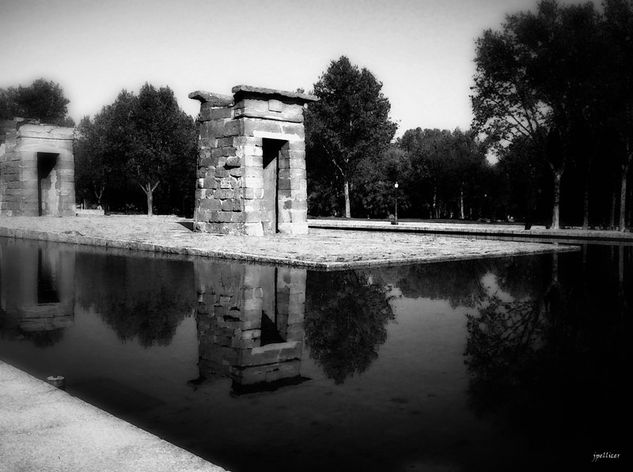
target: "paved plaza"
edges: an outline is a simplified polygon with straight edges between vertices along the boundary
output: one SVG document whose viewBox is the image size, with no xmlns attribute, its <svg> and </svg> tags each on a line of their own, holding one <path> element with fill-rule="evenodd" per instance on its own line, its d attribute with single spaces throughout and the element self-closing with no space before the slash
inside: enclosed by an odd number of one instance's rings
<svg viewBox="0 0 633 472">
<path fill-rule="evenodd" d="M 363 231 L 311 228 L 308 235 L 232 236 L 193 232 L 191 220 L 168 216 L 121 216 L 88 216 L 61 218 L 51 217 L 16 217 L 0 219 L 0 236 L 54 241 L 114 248 L 157 252 L 190 256 L 203 256 L 246 261 L 276 263 L 329 270 L 409 263 L 426 262 L 537 253 L 555 250 L 575 250 L 575 246 L 480 239 L 472 236 L 452 236 L 380 231 Z"/>
</svg>

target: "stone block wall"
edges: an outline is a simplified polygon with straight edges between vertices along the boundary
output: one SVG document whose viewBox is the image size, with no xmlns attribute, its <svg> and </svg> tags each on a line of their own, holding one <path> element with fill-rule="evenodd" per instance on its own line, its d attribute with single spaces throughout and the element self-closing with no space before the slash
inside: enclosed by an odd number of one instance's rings
<svg viewBox="0 0 633 472">
<path fill-rule="evenodd" d="M 193 91 L 189 96 L 202 102 L 198 118 L 199 136 L 199 149 L 194 228 L 198 231 L 226 234 L 260 235 L 278 233 L 307 234 L 307 194 L 303 116 L 304 106 L 317 98 L 304 94 L 244 86 L 235 86 L 232 96 Z"/>
<path fill-rule="evenodd" d="M 195 263 L 196 284 L 198 292 L 197 319 L 199 342 L 199 357 L 200 375 L 206 378 L 218 375 L 231 377 L 235 388 L 268 384 L 284 380 L 300 378 L 301 357 L 303 352 L 306 269 L 276 268 L 271 266 L 239 265 L 200 260 Z"/>
<path fill-rule="evenodd" d="M 73 139 L 74 129 L 36 124 L 23 124 L 16 120 L 3 122 L 0 131 L 2 138 L 0 142 L 0 215 L 9 216 L 36 216 L 40 215 L 61 216 L 74 216 L 75 206 Z"/>
</svg>

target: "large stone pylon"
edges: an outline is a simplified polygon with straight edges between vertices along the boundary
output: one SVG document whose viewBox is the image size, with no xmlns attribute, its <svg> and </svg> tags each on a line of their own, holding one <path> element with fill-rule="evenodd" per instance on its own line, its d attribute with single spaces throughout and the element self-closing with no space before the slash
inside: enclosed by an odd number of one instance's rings
<svg viewBox="0 0 633 472">
<path fill-rule="evenodd" d="M 198 117 L 199 133 L 199 151 L 194 228 L 198 231 L 226 234 L 264 235 L 278 233 L 307 234 L 307 194 L 304 133 L 304 106 L 317 98 L 307 94 L 240 85 L 232 88 L 233 96 L 197 91 L 188 96 L 201 102 L 201 109 Z"/>
</svg>

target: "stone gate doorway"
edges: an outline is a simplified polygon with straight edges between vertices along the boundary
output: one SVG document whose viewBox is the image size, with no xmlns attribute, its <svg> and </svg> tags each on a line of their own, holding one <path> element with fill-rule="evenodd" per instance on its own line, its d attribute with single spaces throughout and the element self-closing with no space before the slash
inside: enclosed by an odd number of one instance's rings
<svg viewBox="0 0 633 472">
<path fill-rule="evenodd" d="M 37 152 L 37 174 L 38 196 L 38 212 L 39 216 L 51 215 L 56 214 L 57 201 L 58 199 L 56 190 L 57 178 L 57 173 L 56 168 L 58 160 L 59 154 L 55 153 Z"/>
<path fill-rule="evenodd" d="M 287 161 L 288 151 L 288 141 L 273 139 L 262 139 L 263 163 L 263 182 L 262 221 L 264 234 L 273 234 L 278 232 L 278 216 L 283 206 L 284 197 L 284 190 L 279 188 L 279 169 L 284 168 L 284 157 Z"/>
</svg>

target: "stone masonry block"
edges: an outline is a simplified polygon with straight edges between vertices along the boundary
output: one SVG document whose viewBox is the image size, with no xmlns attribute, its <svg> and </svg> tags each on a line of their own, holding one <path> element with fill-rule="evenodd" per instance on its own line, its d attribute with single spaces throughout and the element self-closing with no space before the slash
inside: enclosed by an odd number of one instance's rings
<svg viewBox="0 0 633 472">
<path fill-rule="evenodd" d="M 213 198 L 220 199 L 227 199 L 238 198 L 241 193 L 240 189 L 219 189 L 214 191 Z"/>
<path fill-rule="evenodd" d="M 289 142 L 289 150 L 290 152 L 297 151 L 305 151 L 305 141 L 301 140 L 297 140 Z"/>
<path fill-rule="evenodd" d="M 221 208 L 221 201 L 216 199 L 202 199 L 199 204 L 199 208 L 203 209 L 204 210 L 220 210 Z"/>
<path fill-rule="evenodd" d="M 227 169 L 221 166 L 217 167 L 216 166 L 215 172 L 214 174 L 216 178 L 220 179 L 225 178 L 229 176 L 229 173 Z"/>
<path fill-rule="evenodd" d="M 235 136 L 240 134 L 241 128 L 238 120 L 230 120 L 225 123 L 224 128 L 224 136 Z"/>
<path fill-rule="evenodd" d="M 264 193 L 264 189 L 262 188 L 243 188 L 242 191 L 243 198 L 248 199 L 259 199 L 263 198 Z"/>
<path fill-rule="evenodd" d="M 203 180 L 203 184 L 202 188 L 210 189 L 214 189 L 217 188 L 218 184 L 217 180 L 213 177 L 207 177 Z"/>
<path fill-rule="evenodd" d="M 262 215 L 260 211 L 247 211 L 249 212 L 244 212 L 244 222 L 246 223 L 250 223 L 261 222 L 262 220 Z"/>
<path fill-rule="evenodd" d="M 216 145 L 216 147 L 234 147 L 234 143 L 235 137 L 231 136 L 232 137 L 224 137 L 218 138 Z"/>
<path fill-rule="evenodd" d="M 242 201 L 239 199 L 231 198 L 233 199 L 228 199 L 220 201 L 216 200 L 213 201 L 220 203 L 221 202 L 220 206 L 222 211 L 241 211 L 242 209 Z"/>
<path fill-rule="evenodd" d="M 241 161 L 240 157 L 236 156 L 230 156 L 229 158 L 228 156 L 225 165 L 225 167 L 240 167 L 241 163 Z"/>
<path fill-rule="evenodd" d="M 260 167 L 260 169 L 263 165 L 263 156 L 261 155 L 255 155 L 249 154 L 244 156 L 243 160 L 245 166 L 256 167 Z"/>
</svg>

